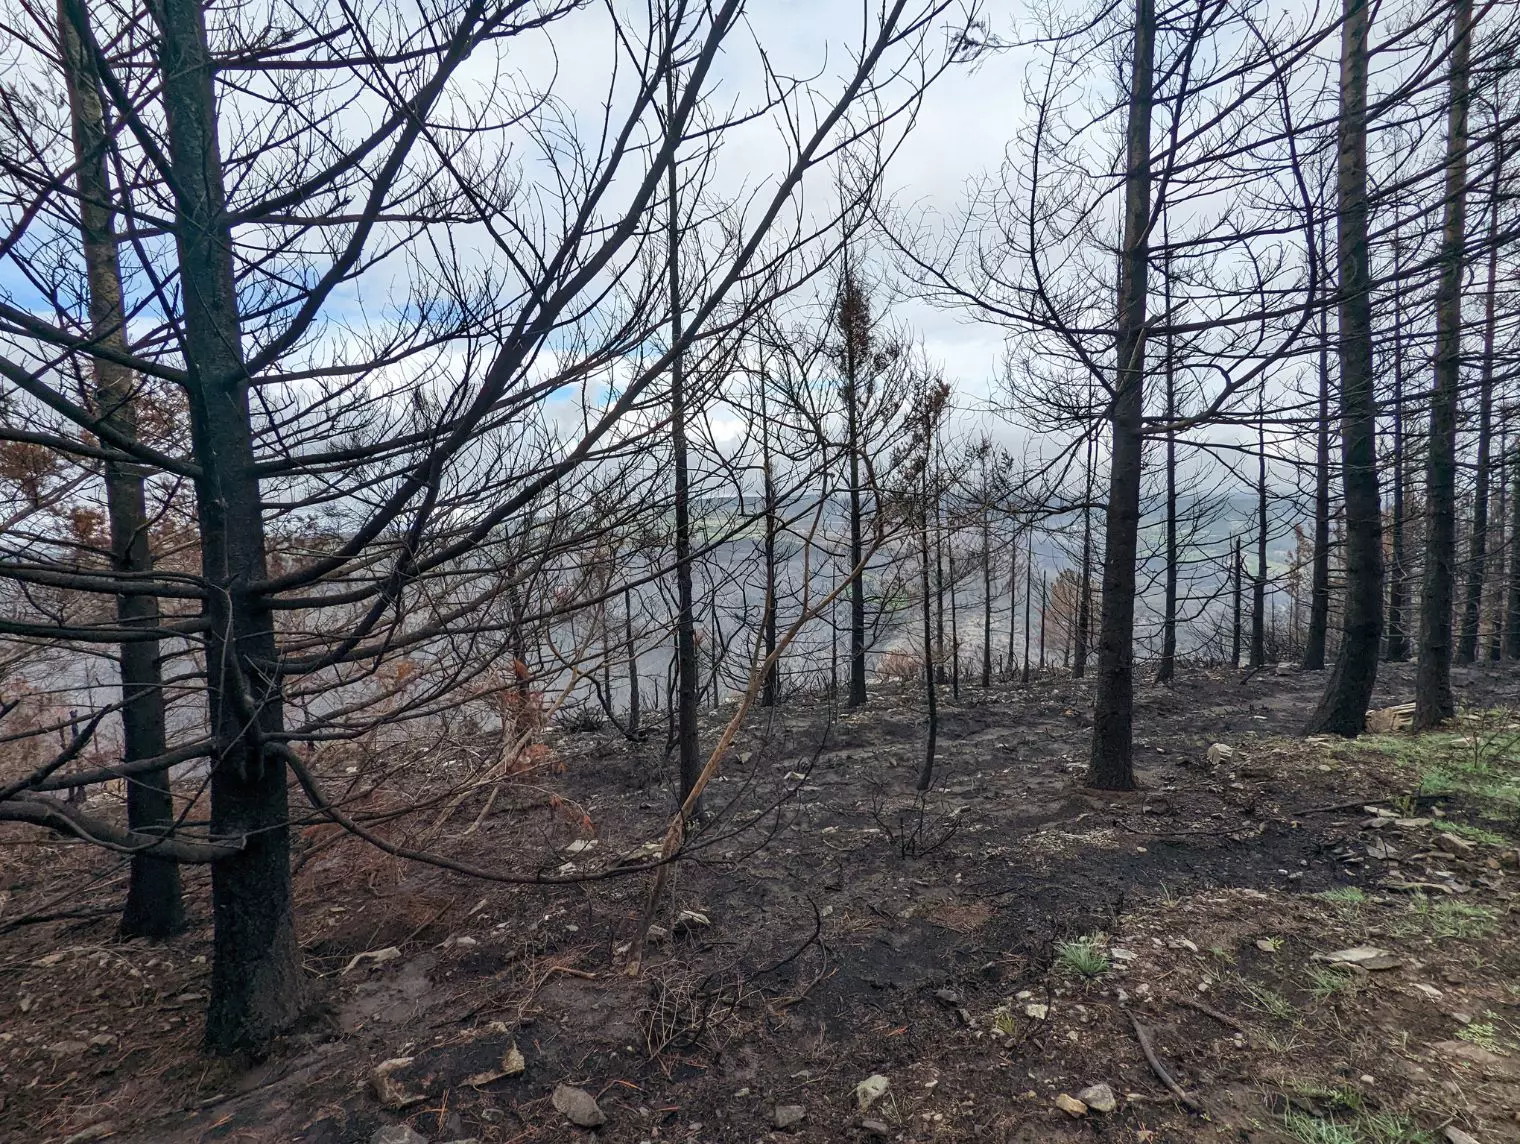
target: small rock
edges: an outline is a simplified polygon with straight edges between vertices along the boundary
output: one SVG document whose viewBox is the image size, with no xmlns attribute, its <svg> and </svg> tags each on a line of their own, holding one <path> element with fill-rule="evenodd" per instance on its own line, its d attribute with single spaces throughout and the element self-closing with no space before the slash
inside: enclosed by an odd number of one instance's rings
<svg viewBox="0 0 1520 1144">
<path fill-rule="evenodd" d="M 1062 1092 L 1055 1097 L 1053 1103 L 1064 1112 L 1075 1118 L 1085 1117 L 1089 1107 L 1082 1101 Z"/>
<path fill-rule="evenodd" d="M 1431 985 L 1423 983 L 1413 983 L 1413 987 L 1433 1000 L 1439 999 L 1443 996 L 1442 991 Z"/>
<path fill-rule="evenodd" d="M 1435 835 L 1434 843 L 1437 848 L 1454 855 L 1460 855 L 1472 851 L 1475 847 L 1475 843 L 1448 832 L 1440 832 Z"/>
<path fill-rule="evenodd" d="M 1342 950 L 1327 954 L 1315 955 L 1316 959 L 1336 964 L 1356 965 L 1369 970 L 1386 970 L 1396 968 L 1403 963 L 1389 951 L 1371 946 L 1362 946 Z"/>
<path fill-rule="evenodd" d="M 405 1124 L 382 1127 L 370 1137 L 370 1144 L 428 1144 L 427 1139 Z"/>
<path fill-rule="evenodd" d="M 498 1080 L 521 1075 L 526 1071 L 526 1062 L 523 1054 L 513 1042 L 501 1059 L 497 1068 L 483 1071 L 466 1078 L 465 1083 L 478 1088 Z"/>
<path fill-rule="evenodd" d="M 348 962 L 341 973 L 346 974 L 360 965 L 367 962 L 377 966 L 402 957 L 401 950 L 395 945 L 377 950 L 364 952 L 356 955 Z"/>
<path fill-rule="evenodd" d="M 890 1128 L 885 1122 L 875 1119 L 863 1119 L 860 1123 L 861 1130 L 872 1136 L 887 1137 L 890 1133 Z"/>
<path fill-rule="evenodd" d="M 1478 1140 L 1468 1133 L 1454 1126 L 1448 1125 L 1444 1130 L 1444 1139 L 1450 1144 L 1479 1144 Z"/>
<path fill-rule="evenodd" d="M 679 934 L 688 933 L 696 929 L 710 927 L 711 923 L 707 915 L 699 911 L 682 909 L 678 914 L 673 925 L 673 932 Z"/>
<path fill-rule="evenodd" d="M 1023 1007 L 1023 1011 L 1026 1016 L 1032 1019 L 1044 1021 L 1048 1019 L 1049 1006 L 1047 1004 L 1038 1002 L 1028 1002 Z"/>
<path fill-rule="evenodd" d="M 1291 676 L 1299 673 L 1299 667 L 1295 664 L 1288 662 L 1281 662 L 1276 665 L 1274 672 L 1275 676 Z"/>
<path fill-rule="evenodd" d="M 805 1119 L 806 1113 L 805 1107 L 798 1105 L 777 1105 L 774 1110 L 772 1119 L 775 1127 L 783 1131 L 789 1130 L 800 1124 Z"/>
<path fill-rule="evenodd" d="M 961 998 L 957 991 L 947 987 L 936 990 L 934 995 L 936 999 L 952 1007 L 958 1007 L 961 1003 Z"/>
<path fill-rule="evenodd" d="M 385 1108 L 396 1111 L 423 1100 L 426 1096 L 425 1092 L 411 1090 L 395 1075 L 413 1062 L 413 1057 L 400 1057 L 383 1061 L 372 1070 L 370 1081 L 371 1087 L 376 1097 Z"/>
<path fill-rule="evenodd" d="M 1215 766 L 1219 766 L 1232 760 L 1236 757 L 1237 753 L 1236 749 L 1228 744 L 1220 743 L 1214 743 L 1207 750 L 1206 757 L 1209 764 Z"/>
<path fill-rule="evenodd" d="M 1114 1112 L 1117 1107 L 1116 1097 L 1110 1086 L 1105 1083 L 1100 1083 L 1088 1087 L 1077 1093 L 1077 1099 L 1093 1111 L 1105 1114 Z"/>
<path fill-rule="evenodd" d="M 606 1116 L 590 1093 L 581 1088 L 560 1083 L 554 1090 L 551 1100 L 553 1107 L 568 1119 L 574 1125 L 585 1128 L 596 1128 L 606 1123 Z"/>
<path fill-rule="evenodd" d="M 890 1085 L 889 1079 L 882 1074 L 873 1074 L 857 1084 L 854 1091 L 858 1108 L 862 1111 L 866 1110 L 877 1100 L 886 1093 Z"/>
</svg>

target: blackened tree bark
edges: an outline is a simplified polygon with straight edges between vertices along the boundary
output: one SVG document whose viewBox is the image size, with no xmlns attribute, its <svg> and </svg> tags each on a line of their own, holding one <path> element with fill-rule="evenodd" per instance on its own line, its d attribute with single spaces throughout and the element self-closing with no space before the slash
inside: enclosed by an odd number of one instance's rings
<svg viewBox="0 0 1520 1144">
<path fill-rule="evenodd" d="M 1092 508 L 1094 473 L 1094 443 L 1090 435 L 1086 443 L 1085 483 L 1083 515 L 1083 534 L 1080 578 L 1072 666 L 1073 678 L 1081 678 L 1085 675 L 1091 629 L 1092 563 Z"/>
<path fill-rule="evenodd" d="M 1309 613 L 1302 666 L 1305 670 L 1322 670 L 1326 662 L 1330 593 L 1329 570 L 1330 526 L 1330 413 L 1329 325 L 1327 309 L 1321 314 L 1318 389 L 1318 424 L 1316 453 L 1314 527 Z"/>
<path fill-rule="evenodd" d="M 1452 610 L 1455 586 L 1456 542 L 1455 517 L 1456 425 L 1460 380 L 1462 285 L 1465 262 L 1465 231 L 1471 0 L 1453 0 L 1452 48 L 1449 68 L 1448 125 L 1441 262 L 1436 304 L 1436 350 L 1426 458 L 1425 542 L 1414 722 L 1416 729 L 1435 727 L 1454 715 L 1450 670 L 1453 649 Z"/>
<path fill-rule="evenodd" d="M 699 754 L 698 712 L 701 685 L 696 647 L 692 573 L 689 464 L 683 340 L 683 317 L 679 255 L 678 166 L 674 161 L 667 168 L 667 251 L 671 346 L 677 348 L 671 359 L 671 427 L 674 473 L 675 573 L 677 591 L 675 736 L 683 805 L 698 781 L 704 763 Z M 674 123 L 676 109 L 675 68 L 668 68 L 666 75 L 666 122 Z M 693 805 L 693 816 L 701 817 L 701 801 Z"/>
<path fill-rule="evenodd" d="M 1267 500 L 1267 475 L 1265 433 L 1265 408 L 1264 399 L 1259 403 L 1258 420 L 1257 543 L 1257 565 L 1252 584 L 1253 608 L 1249 663 L 1252 668 L 1262 668 L 1266 661 L 1266 634 L 1265 611 L 1267 576 L 1267 533 L 1268 523 Z"/>
<path fill-rule="evenodd" d="M 1021 682 L 1027 685 L 1030 681 L 1031 622 L 1032 618 L 1032 576 L 1033 554 L 1033 526 L 1031 521 L 1026 542 L 1023 632 L 1023 659 Z"/>
<path fill-rule="evenodd" d="M 1343 500 L 1345 515 L 1345 592 L 1341 645 L 1324 694 L 1308 725 L 1308 731 L 1354 736 L 1362 732 L 1375 681 L 1381 640 L 1383 575 L 1381 510 L 1376 457 L 1376 400 L 1374 390 L 1368 227 L 1366 141 L 1369 17 L 1367 0 L 1343 0 L 1337 171 L 1337 193 L 1340 399 Z"/>
<path fill-rule="evenodd" d="M 1510 467 L 1513 475 L 1511 490 L 1510 564 L 1507 597 L 1504 640 L 1504 654 L 1509 660 L 1520 661 L 1520 440 L 1510 455 Z"/>
<path fill-rule="evenodd" d="M 1479 392 L 1479 420 L 1476 450 L 1475 485 L 1465 597 L 1457 656 L 1458 663 L 1472 663 L 1478 656 L 1482 599 L 1487 580 L 1494 384 L 1499 233 L 1499 207 L 1502 193 L 1503 145 L 1501 120 L 1496 110 L 1494 178 L 1489 202 L 1488 245 L 1483 346 Z"/>
<path fill-rule="evenodd" d="M 641 737 L 641 685 L 638 667 L 638 654 L 633 621 L 633 602 L 631 590 L 625 588 L 623 596 L 625 623 L 625 642 L 628 665 L 628 682 L 629 692 L 627 725 L 629 738 L 637 742 Z"/>
<path fill-rule="evenodd" d="M 837 305 L 837 321 L 841 341 L 840 356 L 843 374 L 848 482 L 851 580 L 849 586 L 850 627 L 850 673 L 848 706 L 861 706 L 867 702 L 865 595 L 864 575 L 862 461 L 863 438 L 861 422 L 863 410 L 862 375 L 869 365 L 871 326 L 868 299 L 849 262 L 847 257 Z"/>
<path fill-rule="evenodd" d="M 917 791 L 926 792 L 932 785 L 936 754 L 938 723 L 936 671 L 934 662 L 930 573 L 929 507 L 931 498 L 930 481 L 930 467 L 927 463 L 923 466 L 922 487 L 918 513 L 920 558 L 920 586 L 922 597 L 922 635 L 924 650 L 924 674 L 926 690 L 927 722 L 927 733 L 924 759 L 917 782 Z"/>
<path fill-rule="evenodd" d="M 204 12 L 200 0 L 166 0 L 153 8 L 159 27 L 159 49 L 175 211 L 175 238 L 182 277 L 184 352 L 193 449 L 201 470 L 196 482 L 203 579 L 208 587 L 206 651 L 209 721 L 217 747 L 211 776 L 210 834 L 217 840 L 241 840 L 240 851 L 212 865 L 213 959 L 206 1031 L 206 1047 L 217 1053 L 258 1052 L 298 1017 L 306 998 L 291 913 L 287 776 L 283 757 L 269 746 L 283 734 L 283 717 L 272 616 L 262 597 L 250 589 L 267 578 L 265 533 L 250 418 L 249 381 L 242 356 L 241 325 Z M 65 0 L 77 25 L 78 0 Z"/>
<path fill-rule="evenodd" d="M 981 685 L 984 690 L 990 688 L 992 668 L 992 602 L 993 556 L 990 544 L 991 531 L 989 494 L 984 483 L 984 502 L 981 507 L 981 527 L 983 587 L 983 615 Z"/>
<path fill-rule="evenodd" d="M 59 26 L 63 65 L 68 89 L 91 332 L 97 344 L 125 355 L 127 349 L 119 251 L 106 158 L 107 139 L 99 81 L 80 35 L 60 5 Z M 119 647 L 122 698 L 123 762 L 161 757 L 166 751 L 166 715 L 157 639 L 125 640 Z M 147 850 L 132 856 L 127 896 L 119 926 L 122 936 L 168 937 L 184 928 L 184 914 L 178 864 Z M 124 578 L 142 577 L 153 570 L 144 478 L 132 464 L 107 459 L 104 469 L 113 571 Z M 122 441 L 137 440 L 137 404 L 131 370 L 103 356 L 92 363 L 96 379 L 95 414 Z M 143 835 L 166 836 L 173 831 L 174 813 L 167 770 L 135 775 L 126 781 L 128 829 Z M 116 613 L 122 628 L 158 629 L 159 609 L 157 597 L 145 592 L 117 596 Z"/>
<path fill-rule="evenodd" d="M 1236 536 L 1231 569 L 1232 591 L 1232 666 L 1238 669 L 1241 665 L 1242 638 L 1243 634 L 1242 625 L 1243 566 L 1242 541 Z"/>
<path fill-rule="evenodd" d="M 1141 475 L 1147 273 L 1149 247 L 1154 47 L 1156 21 L 1153 0 L 1136 0 L 1126 139 L 1125 198 L 1113 395 L 1110 409 L 1111 459 L 1093 732 L 1088 782 L 1098 789 L 1129 790 L 1135 786 L 1132 752 L 1134 603 Z"/>
<path fill-rule="evenodd" d="M 765 521 L 764 548 L 765 599 L 762 620 L 765 661 L 768 665 L 765 672 L 761 700 L 762 706 L 771 707 L 778 701 L 779 668 L 775 654 L 777 639 L 777 591 L 776 546 L 778 527 L 777 491 L 775 486 L 766 390 L 767 380 L 762 366 L 760 380 L 759 409 L 761 426 L 762 471 Z"/>
<path fill-rule="evenodd" d="M 1174 338 L 1169 328 L 1165 338 L 1164 369 L 1166 434 L 1165 439 L 1165 533 L 1162 647 L 1156 678 L 1161 683 L 1171 682 L 1175 674 L 1178 592 L 1177 497 L 1176 470 L 1176 400 L 1174 354 Z M 1170 328 L 1173 321 L 1171 309 L 1171 276 L 1168 235 L 1163 231 L 1163 242 L 1168 252 L 1164 262 L 1164 280 L 1165 320 Z"/>
<path fill-rule="evenodd" d="M 1409 651 L 1405 617 L 1407 573 L 1405 524 L 1404 393 L 1404 326 L 1402 296 L 1402 243 L 1396 234 L 1393 241 L 1394 283 L 1393 295 L 1394 321 L 1391 333 L 1393 361 L 1392 427 L 1391 526 L 1388 578 L 1387 629 L 1385 655 L 1390 662 L 1407 661 Z"/>
</svg>

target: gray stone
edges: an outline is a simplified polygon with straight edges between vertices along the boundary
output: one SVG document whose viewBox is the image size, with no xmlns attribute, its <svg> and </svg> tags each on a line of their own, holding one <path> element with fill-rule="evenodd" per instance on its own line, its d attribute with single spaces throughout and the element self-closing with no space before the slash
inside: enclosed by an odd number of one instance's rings
<svg viewBox="0 0 1520 1144">
<path fill-rule="evenodd" d="M 428 1144 L 427 1139 L 419 1134 L 408 1125 L 402 1124 L 383 1127 L 375 1132 L 370 1138 L 370 1144 Z"/>
<path fill-rule="evenodd" d="M 799 1105 L 777 1105 L 773 1113 L 773 1123 L 776 1128 L 783 1131 L 792 1129 L 798 1125 L 805 1119 L 806 1111 L 804 1107 Z"/>
<path fill-rule="evenodd" d="M 885 1122 L 875 1119 L 863 1119 L 860 1124 L 860 1129 L 870 1135 L 884 1137 L 890 1135 L 890 1128 Z"/>
<path fill-rule="evenodd" d="M 1454 1126 L 1447 1126 L 1444 1131 L 1444 1139 L 1450 1144 L 1479 1144 L 1478 1140 L 1468 1133 Z"/>
<path fill-rule="evenodd" d="M 1110 1086 L 1105 1083 L 1100 1083 L 1085 1088 L 1076 1094 L 1078 1100 L 1085 1104 L 1091 1110 L 1105 1114 L 1114 1112 L 1117 1107 L 1116 1097 Z"/>
<path fill-rule="evenodd" d="M 553 1107 L 567 1118 L 571 1123 L 584 1128 L 597 1128 L 606 1122 L 606 1116 L 590 1093 L 580 1088 L 560 1083 L 554 1090 L 551 1100 Z"/>
</svg>

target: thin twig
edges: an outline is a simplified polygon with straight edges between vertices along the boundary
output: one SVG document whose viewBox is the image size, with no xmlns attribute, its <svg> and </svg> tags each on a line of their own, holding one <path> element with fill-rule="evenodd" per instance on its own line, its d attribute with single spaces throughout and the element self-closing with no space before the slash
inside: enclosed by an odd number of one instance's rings
<svg viewBox="0 0 1520 1144">
<path fill-rule="evenodd" d="M 1181 1005 L 1192 1009 L 1242 1034 L 1246 1033 L 1244 1026 L 1234 1019 L 1223 1013 L 1195 999 L 1176 994 L 1168 994 L 1167 999 Z"/>
<path fill-rule="evenodd" d="M 1204 1114 L 1205 1110 L 1199 1101 L 1186 1092 L 1172 1077 L 1161 1063 L 1156 1054 L 1149 1032 L 1128 1009 L 1122 1010 L 1129 1019 L 1146 1060 L 1155 1075 L 1180 1103 L 1195 1113 Z"/>
</svg>

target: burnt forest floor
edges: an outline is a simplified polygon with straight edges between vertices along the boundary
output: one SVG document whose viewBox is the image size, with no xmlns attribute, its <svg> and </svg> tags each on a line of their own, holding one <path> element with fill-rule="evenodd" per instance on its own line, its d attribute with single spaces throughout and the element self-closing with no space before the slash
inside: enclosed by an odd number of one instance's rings
<svg viewBox="0 0 1520 1144">
<path fill-rule="evenodd" d="M 624 972 L 650 882 L 646 872 L 548 888 L 485 883 L 390 859 L 323 826 L 298 836 L 298 932 L 316 1000 L 311 1020 L 260 1063 L 236 1067 L 198 1055 L 211 940 L 205 874 L 188 877 L 192 930 L 167 943 L 114 939 L 120 868 L 101 854 L 14 828 L 0 848 L 0 1139 L 23 1141 L 362 1143 L 403 1122 L 426 1141 L 587 1141 L 551 1098 L 561 1083 L 585 1090 L 607 1118 L 594 1139 L 609 1141 L 1298 1141 L 1304 1144 L 1520 1141 L 1520 722 L 1520 673 L 1487 664 L 1454 672 L 1463 715 L 1448 733 L 1371 735 L 1357 742 L 1297 738 L 1325 676 L 1185 670 L 1174 686 L 1141 685 L 1135 712 L 1140 791 L 1114 796 L 1081 787 L 1089 732 L 1090 685 L 1063 677 L 944 694 L 935 790 L 923 801 L 912 794 L 925 736 L 919 688 L 883 684 L 857 712 L 802 698 L 753 715 L 707 802 L 715 813 L 671 878 L 641 975 Z M 606 870 L 662 836 L 671 808 L 662 743 L 631 747 L 611 730 L 543 735 L 549 774 L 412 817 L 407 837 L 474 862 L 572 873 Z M 1384 667 L 1374 707 L 1412 699 L 1411 665 Z M 1196 1111 L 1170 1094 L 1143 1052 L 1136 1024 Z M 862 1110 L 856 1087 L 873 1076 L 888 1086 Z M 18 926 L 6 923 L 48 910 L 83 915 Z"/>
</svg>

